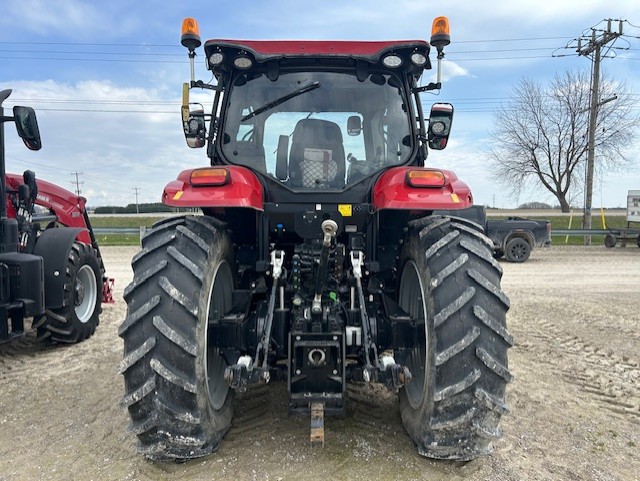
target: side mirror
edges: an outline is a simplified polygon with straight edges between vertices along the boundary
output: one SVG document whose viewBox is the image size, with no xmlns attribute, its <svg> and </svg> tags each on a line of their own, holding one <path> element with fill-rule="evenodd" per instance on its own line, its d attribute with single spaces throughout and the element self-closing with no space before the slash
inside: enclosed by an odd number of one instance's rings
<svg viewBox="0 0 640 481">
<path fill-rule="evenodd" d="M 200 148 L 205 145 L 206 137 L 206 131 L 204 113 L 203 109 L 189 111 L 189 115 L 186 121 L 183 121 L 183 126 L 185 138 L 187 143 L 190 148 Z"/>
<path fill-rule="evenodd" d="M 355 115 L 348 118 L 347 127 L 347 132 L 349 136 L 356 136 L 360 134 L 362 129 L 361 120 L 362 119 L 358 116 Z"/>
<path fill-rule="evenodd" d="M 16 127 L 18 134 L 23 140 L 28 149 L 36 151 L 41 149 L 41 140 L 35 112 L 32 107 L 13 106 L 13 111 Z"/>
<path fill-rule="evenodd" d="M 445 148 L 447 144 L 451 129 L 452 120 L 454 111 L 453 105 L 446 103 L 437 103 L 432 106 L 429 119 L 428 130 L 428 147 L 434 150 L 441 150 Z"/>
</svg>

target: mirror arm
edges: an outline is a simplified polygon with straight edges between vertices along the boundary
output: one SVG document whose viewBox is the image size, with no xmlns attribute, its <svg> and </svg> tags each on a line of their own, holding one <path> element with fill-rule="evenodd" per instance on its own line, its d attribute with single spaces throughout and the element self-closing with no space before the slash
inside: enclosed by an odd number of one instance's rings
<svg viewBox="0 0 640 481">
<path fill-rule="evenodd" d="M 220 84 L 216 85 L 212 85 L 204 82 L 205 81 L 200 80 L 194 81 L 196 80 L 192 80 L 190 83 L 190 88 L 198 88 L 212 90 L 218 92 L 222 90 L 222 86 Z"/>
<path fill-rule="evenodd" d="M 0 122 L 15 121 L 15 117 L 11 116 L 6 116 L 2 115 L 1 117 L 0 115 Z"/>
<path fill-rule="evenodd" d="M 441 82 L 434 83 L 432 82 L 425 86 L 412 88 L 412 93 L 416 93 L 435 90 L 440 90 L 442 85 L 441 86 Z"/>
<path fill-rule="evenodd" d="M 416 113 L 417 114 L 416 119 L 419 125 L 418 126 L 417 133 L 416 137 L 419 143 L 419 154 L 422 158 L 423 167 L 425 165 L 428 156 L 427 141 L 426 129 L 425 124 L 424 113 L 420 99 L 416 91 L 419 88 L 415 87 L 411 89 L 414 94 Z M 415 119 L 413 124 L 415 127 Z"/>
</svg>

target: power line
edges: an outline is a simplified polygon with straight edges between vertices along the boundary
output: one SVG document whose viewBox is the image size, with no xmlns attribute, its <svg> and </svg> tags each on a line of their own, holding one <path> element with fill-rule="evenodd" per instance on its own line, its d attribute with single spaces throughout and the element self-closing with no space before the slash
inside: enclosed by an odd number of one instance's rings
<svg viewBox="0 0 640 481">
<path fill-rule="evenodd" d="M 86 58 L 52 57 L 22 56 L 0 56 L 0 59 L 19 60 L 30 60 L 53 61 L 66 61 L 89 62 L 112 62 L 135 63 L 164 63 L 181 64 L 188 63 L 188 60 L 181 61 L 177 60 L 152 60 L 130 59 L 106 59 Z"/>
<path fill-rule="evenodd" d="M 182 49 L 183 47 L 177 44 L 163 44 L 143 43 L 139 44 L 135 43 L 98 43 L 76 42 L 47 42 L 25 41 L 0 41 L 0 45 L 64 45 L 69 46 L 106 47 L 149 48 L 159 47 L 166 48 L 175 48 Z M 547 37 L 537 37 L 515 38 L 462 40 L 455 41 L 455 43 L 483 43 L 506 42 L 549 40 L 567 40 L 571 38 L 566 36 L 551 36 Z"/>
<path fill-rule="evenodd" d="M 146 48 L 155 47 L 184 48 L 180 45 L 176 44 L 144 44 L 122 43 L 96 43 L 74 42 L 36 42 L 32 41 L 28 42 L 24 41 L 0 41 L 0 44 L 11 45 L 58 45 L 81 46 L 105 46 L 128 47 Z"/>
<path fill-rule="evenodd" d="M 172 114 L 176 115 L 179 111 L 165 111 L 143 110 L 118 110 L 96 109 L 69 109 L 43 108 L 38 108 L 37 111 L 44 111 L 67 112 L 75 112 L 98 113 L 132 113 L 155 114 Z"/>
<path fill-rule="evenodd" d="M 113 55 L 136 56 L 158 56 L 179 57 L 183 57 L 183 54 L 173 53 L 138 52 L 111 52 L 89 51 L 79 51 L 57 50 L 36 50 L 38 51 L 28 50 L 0 49 L 0 52 L 7 53 L 21 53 L 52 54 L 72 54 L 85 55 L 89 54 L 94 55 Z"/>
</svg>

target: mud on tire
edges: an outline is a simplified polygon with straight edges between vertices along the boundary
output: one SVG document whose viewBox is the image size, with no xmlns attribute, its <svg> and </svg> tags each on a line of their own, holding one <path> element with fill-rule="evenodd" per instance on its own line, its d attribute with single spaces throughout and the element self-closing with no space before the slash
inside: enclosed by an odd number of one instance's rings
<svg viewBox="0 0 640 481">
<path fill-rule="evenodd" d="M 231 244 L 223 224 L 212 218 L 188 216 L 161 221 L 142 239 L 142 249 L 132 260 L 134 280 L 125 290 L 124 295 L 128 308 L 126 318 L 119 328 L 119 335 L 124 339 L 124 357 L 119 367 L 125 382 L 125 394 L 120 403 L 128 409 L 131 420 L 129 431 L 138 437 L 138 450 L 149 458 L 159 460 L 188 459 L 206 455 L 216 450 L 231 421 L 234 396 L 224 380 L 225 361 L 216 349 L 209 349 L 207 339 L 209 322 L 214 322 L 230 308 L 234 280 Z"/>
<path fill-rule="evenodd" d="M 442 217 L 427 217 L 413 222 L 410 226 L 402 253 L 398 302 L 418 323 L 415 346 L 410 351 L 406 363 L 414 377 L 400 392 L 400 407 L 403 424 L 422 455 L 439 459 L 468 460 L 490 453 L 492 441 L 500 436 L 498 425 L 501 416 L 508 411 L 505 402 L 505 387 L 512 377 L 508 370 L 507 351 L 514 341 L 506 328 L 506 312 L 509 307 L 508 299 L 500 288 L 502 269 L 492 255 L 492 242 L 481 233 L 480 226 L 462 219 Z"/>
<path fill-rule="evenodd" d="M 65 269 L 65 275 L 63 307 L 54 309 L 47 309 L 44 315 L 34 320 L 33 327 L 37 329 L 38 338 L 44 342 L 65 343 L 74 343 L 82 341 L 93 335 L 99 323 L 99 316 L 101 312 L 102 292 L 102 274 L 97 251 L 90 245 L 76 242 L 72 245 Z"/>
</svg>

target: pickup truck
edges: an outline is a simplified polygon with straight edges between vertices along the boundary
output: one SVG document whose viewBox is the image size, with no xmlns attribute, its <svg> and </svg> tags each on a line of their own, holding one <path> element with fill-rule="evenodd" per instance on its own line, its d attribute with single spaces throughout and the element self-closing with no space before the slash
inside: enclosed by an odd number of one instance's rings
<svg viewBox="0 0 640 481">
<path fill-rule="evenodd" d="M 504 257 L 511 262 L 524 262 L 528 259 L 533 248 L 549 246 L 551 242 L 551 223 L 547 220 L 535 220 L 518 217 L 509 217 L 505 219 L 495 219 L 487 220 L 485 207 L 476 205 L 463 210 L 442 210 L 434 211 L 434 215 L 443 215 L 455 217 L 461 217 L 474 222 L 483 227 L 486 235 L 491 239 L 494 245 L 494 258 Z"/>
</svg>

